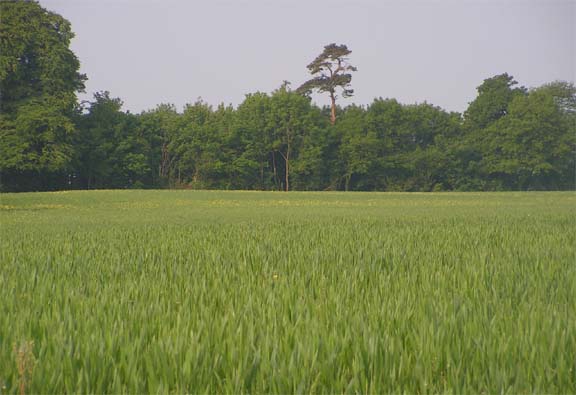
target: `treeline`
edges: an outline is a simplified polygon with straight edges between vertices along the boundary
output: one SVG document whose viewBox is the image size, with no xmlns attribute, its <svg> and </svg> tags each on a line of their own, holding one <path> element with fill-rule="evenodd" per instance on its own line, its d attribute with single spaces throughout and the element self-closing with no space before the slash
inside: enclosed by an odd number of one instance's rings
<svg viewBox="0 0 576 395">
<path fill-rule="evenodd" d="M 160 105 L 155 109 L 137 115 L 122 111 L 122 102 L 105 92 L 96 94 L 93 102 L 76 114 L 65 144 L 69 157 L 59 171 L 50 171 L 50 167 L 7 171 L 3 175 L 3 186 L 13 190 L 34 190 L 112 188 L 188 188 L 277 190 L 348 190 L 407 191 L 573 189 L 575 177 L 575 91 L 572 84 L 557 82 L 530 91 L 514 87 L 513 78 L 505 74 L 488 79 L 478 88 L 479 94 L 464 114 L 450 113 L 429 104 L 403 105 L 392 99 L 378 99 L 366 107 L 352 105 L 337 111 L 337 122 L 331 127 L 329 120 L 329 108 L 317 108 L 309 99 L 283 86 L 271 94 L 259 93 L 249 94 L 237 108 L 221 105 L 215 109 L 201 101 L 188 105 L 180 113 L 172 105 Z"/>
<path fill-rule="evenodd" d="M 122 101 L 106 92 L 97 93 L 92 102 L 78 105 L 75 92 L 83 88 L 85 77 L 78 73 L 79 63 L 68 47 L 72 35 L 68 21 L 32 2 L 3 2 L 2 36 L 15 39 L 1 41 L 0 86 L 0 188 L 5 191 L 111 188 L 188 188 L 276 190 L 441 191 L 446 190 L 554 190 L 575 188 L 576 148 L 576 88 L 569 82 L 555 82 L 530 90 L 518 86 L 511 76 L 504 74 L 487 79 L 478 87 L 478 95 L 463 114 L 447 112 L 430 104 L 403 105 L 392 99 L 377 99 L 367 106 L 350 105 L 344 108 L 318 108 L 307 95 L 284 84 L 273 93 L 250 93 L 238 107 L 220 105 L 216 109 L 201 101 L 187 105 L 181 113 L 172 105 L 164 104 L 138 115 L 122 111 Z M 38 20 L 23 27 L 18 23 Z"/>
</svg>

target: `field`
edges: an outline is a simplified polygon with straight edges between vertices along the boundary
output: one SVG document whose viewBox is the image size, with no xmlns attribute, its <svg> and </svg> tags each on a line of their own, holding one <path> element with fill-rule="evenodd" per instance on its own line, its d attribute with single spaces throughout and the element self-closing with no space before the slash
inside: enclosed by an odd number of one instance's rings
<svg viewBox="0 0 576 395">
<path fill-rule="evenodd" d="M 131 393 L 576 393 L 576 195 L 572 193 L 317 193 L 154 191 L 91 191 L 0 195 L 0 393 Z"/>
</svg>

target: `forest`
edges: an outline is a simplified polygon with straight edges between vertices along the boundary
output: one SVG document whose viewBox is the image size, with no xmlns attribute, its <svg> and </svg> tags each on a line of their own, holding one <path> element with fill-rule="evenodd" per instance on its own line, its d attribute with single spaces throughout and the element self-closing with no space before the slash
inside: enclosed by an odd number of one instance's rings
<svg viewBox="0 0 576 395">
<path fill-rule="evenodd" d="M 335 99 L 352 95 L 352 74 L 356 69 L 348 64 L 350 51 L 343 45 L 328 44 L 321 55 L 307 67 L 314 78 L 297 88 L 285 80 L 274 92 L 249 92 L 238 106 L 224 105 L 213 106 L 201 100 L 186 105 L 181 112 L 172 104 L 159 104 L 156 108 L 136 114 L 123 110 L 123 101 L 104 90 L 95 94 L 91 102 L 79 102 L 76 94 L 83 91 L 86 76 L 79 73 L 80 62 L 69 47 L 73 34 L 71 25 L 65 18 L 29 1 L 5 1 L 0 3 L 2 22 L 0 26 L 0 191 L 41 191 L 77 189 L 170 188 L 265 190 L 430 191 L 574 190 L 576 179 L 576 88 L 571 81 L 555 81 L 533 88 L 522 87 L 508 72 L 488 77 L 477 86 L 477 96 L 463 113 L 449 112 L 429 103 L 403 104 L 392 98 L 377 98 L 368 106 L 351 105 L 343 106 Z M 320 107 L 309 98 L 312 90 L 327 93 L 332 106 Z"/>
</svg>

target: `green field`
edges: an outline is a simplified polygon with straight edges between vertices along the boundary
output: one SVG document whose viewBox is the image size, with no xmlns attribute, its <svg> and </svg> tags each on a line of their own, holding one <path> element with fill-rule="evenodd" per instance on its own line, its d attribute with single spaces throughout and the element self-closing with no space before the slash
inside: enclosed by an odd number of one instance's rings
<svg viewBox="0 0 576 395">
<path fill-rule="evenodd" d="M 576 195 L 572 193 L 308 193 L 160 191 L 89 191 L 0 195 L 0 393 L 17 393 L 24 377 L 26 393 L 437 393 L 576 393 Z"/>
</svg>

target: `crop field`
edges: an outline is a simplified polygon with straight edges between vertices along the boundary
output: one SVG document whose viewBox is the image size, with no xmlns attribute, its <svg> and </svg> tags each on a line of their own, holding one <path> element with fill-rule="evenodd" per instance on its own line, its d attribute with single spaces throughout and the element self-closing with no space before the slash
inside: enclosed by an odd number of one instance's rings
<svg viewBox="0 0 576 395">
<path fill-rule="evenodd" d="M 0 195 L 0 393 L 251 393 L 576 393 L 576 195 L 572 193 L 310 193 L 178 191 L 83 191 Z"/>
</svg>

